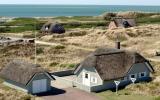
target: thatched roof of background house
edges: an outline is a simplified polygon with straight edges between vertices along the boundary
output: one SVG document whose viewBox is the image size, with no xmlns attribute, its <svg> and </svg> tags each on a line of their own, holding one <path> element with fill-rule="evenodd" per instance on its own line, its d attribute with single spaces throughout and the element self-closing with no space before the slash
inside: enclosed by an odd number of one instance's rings
<svg viewBox="0 0 160 100">
<path fill-rule="evenodd" d="M 114 22 L 117 28 L 118 27 L 124 27 L 125 28 L 132 27 L 136 26 L 136 22 L 134 18 L 113 18 L 111 22 Z"/>
<path fill-rule="evenodd" d="M 11 80 L 16 82 L 19 83 L 26 85 L 27 85 L 27 84 L 30 80 L 36 73 L 42 73 L 46 72 L 45 70 L 40 67 L 40 65 L 34 64 L 29 63 L 21 60 L 14 60 L 10 62 L 2 69 L 1 73 L 0 71 L 0 76 L 5 79 Z"/>
<path fill-rule="evenodd" d="M 105 48 L 101 48 L 99 49 L 98 49 L 90 55 L 83 61 L 81 62 L 79 66 L 77 66 L 74 72 L 75 73 L 77 73 L 81 68 L 86 67 L 93 67 L 95 68 L 102 79 L 103 80 L 111 80 L 120 78 L 124 77 L 132 66 L 133 64 L 138 63 L 148 62 L 149 63 L 146 59 L 139 54 L 135 52 L 131 52 L 124 50 L 117 49 Z M 151 69 L 153 71 L 154 71 L 152 67 Z"/>
<path fill-rule="evenodd" d="M 41 31 L 42 32 L 55 33 L 61 34 L 66 32 L 65 31 L 64 27 L 60 24 L 56 22 L 48 22 L 42 26 Z M 48 29 L 49 30 L 46 30 L 46 26 Z"/>
</svg>

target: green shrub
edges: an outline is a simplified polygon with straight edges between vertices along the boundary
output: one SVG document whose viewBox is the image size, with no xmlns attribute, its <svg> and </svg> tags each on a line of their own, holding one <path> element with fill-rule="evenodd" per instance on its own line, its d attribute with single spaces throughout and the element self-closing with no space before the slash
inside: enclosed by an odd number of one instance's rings
<svg viewBox="0 0 160 100">
<path fill-rule="evenodd" d="M 58 49 L 64 49 L 66 47 L 62 45 L 59 45 L 53 48 Z"/>
<path fill-rule="evenodd" d="M 51 62 L 53 63 L 50 63 L 49 67 L 50 65 L 50 67 L 58 65 L 60 63 L 55 62 Z"/>
<path fill-rule="evenodd" d="M 41 54 L 44 53 L 43 48 L 37 48 L 36 51 L 37 54 Z"/>
<path fill-rule="evenodd" d="M 130 93 L 126 92 L 125 91 L 124 95 L 130 95 Z"/>
<path fill-rule="evenodd" d="M 76 64 L 68 64 L 69 69 L 70 68 L 74 68 Z"/>
<path fill-rule="evenodd" d="M 68 67 L 66 68 L 74 68 L 76 64 L 60 64 L 60 67 L 64 68 Z"/>
<path fill-rule="evenodd" d="M 60 67 L 64 68 L 67 67 L 67 64 L 60 64 Z"/>
</svg>

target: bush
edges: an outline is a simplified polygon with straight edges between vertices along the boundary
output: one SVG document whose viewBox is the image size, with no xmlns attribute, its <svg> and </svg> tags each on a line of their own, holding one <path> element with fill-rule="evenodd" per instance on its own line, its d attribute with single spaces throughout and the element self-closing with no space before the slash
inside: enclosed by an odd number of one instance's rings
<svg viewBox="0 0 160 100">
<path fill-rule="evenodd" d="M 76 64 L 69 64 L 68 67 L 70 68 L 74 68 Z"/>
<path fill-rule="evenodd" d="M 124 95 L 130 95 L 130 93 L 126 93 L 128 92 L 124 93 Z"/>
<path fill-rule="evenodd" d="M 76 64 L 61 64 L 60 67 L 65 68 L 66 67 L 70 68 L 74 68 Z"/>
<path fill-rule="evenodd" d="M 60 64 L 60 67 L 64 68 L 67 67 L 67 64 Z"/>
<path fill-rule="evenodd" d="M 43 48 L 37 48 L 36 51 L 37 54 L 41 54 L 44 53 Z"/>
<path fill-rule="evenodd" d="M 62 45 L 59 45 L 53 48 L 58 49 L 64 49 L 66 47 Z"/>
<path fill-rule="evenodd" d="M 55 62 L 51 62 L 53 63 L 50 63 L 49 67 L 50 65 L 50 67 L 58 65 L 60 63 Z"/>
</svg>

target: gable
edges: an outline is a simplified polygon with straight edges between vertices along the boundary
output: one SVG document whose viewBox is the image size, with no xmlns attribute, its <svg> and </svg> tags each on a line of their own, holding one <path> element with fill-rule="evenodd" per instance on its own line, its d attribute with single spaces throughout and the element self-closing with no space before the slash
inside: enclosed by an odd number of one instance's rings
<svg viewBox="0 0 160 100">
<path fill-rule="evenodd" d="M 96 69 L 93 67 L 81 67 L 81 68 L 77 74 L 76 72 L 77 77 L 79 77 L 82 81 L 82 76 L 84 71 L 85 72 L 89 73 L 91 77 L 93 77 L 97 78 L 97 84 L 102 84 L 103 81 L 100 76 Z"/>
<path fill-rule="evenodd" d="M 111 29 L 117 28 L 117 26 L 115 22 L 113 21 L 111 21 L 108 28 Z"/>
<path fill-rule="evenodd" d="M 136 63 L 138 64 L 133 64 L 129 71 L 128 71 L 127 75 L 132 74 L 134 74 L 142 72 L 149 72 L 147 73 L 151 72 L 149 68 L 147 67 L 146 63 Z"/>
<path fill-rule="evenodd" d="M 55 79 L 51 76 L 47 74 L 49 73 L 43 72 L 45 73 L 38 73 L 33 76 L 29 81 L 27 84 L 27 85 L 31 83 L 32 83 L 33 80 L 38 80 L 45 79 L 50 80 Z"/>
</svg>

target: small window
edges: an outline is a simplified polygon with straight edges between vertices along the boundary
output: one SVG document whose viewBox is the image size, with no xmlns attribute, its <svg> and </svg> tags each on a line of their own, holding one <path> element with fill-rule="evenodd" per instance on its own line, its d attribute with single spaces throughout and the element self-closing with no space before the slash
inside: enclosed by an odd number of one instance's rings
<svg viewBox="0 0 160 100">
<path fill-rule="evenodd" d="M 85 74 L 85 78 L 88 79 L 88 74 Z"/>
<path fill-rule="evenodd" d="M 139 75 L 140 79 L 141 77 L 145 77 L 146 76 L 146 72 L 143 72 L 139 73 Z"/>
<path fill-rule="evenodd" d="M 138 76 L 136 74 L 132 74 L 131 73 L 130 78 L 136 78 Z"/>
<path fill-rule="evenodd" d="M 131 78 L 135 78 L 135 75 L 131 75 Z"/>
<path fill-rule="evenodd" d="M 121 77 L 121 81 L 126 81 L 127 79 L 127 77 L 123 77 L 122 79 Z"/>
<path fill-rule="evenodd" d="M 97 78 L 93 77 L 91 77 L 91 82 L 93 83 L 97 83 Z"/>
</svg>

